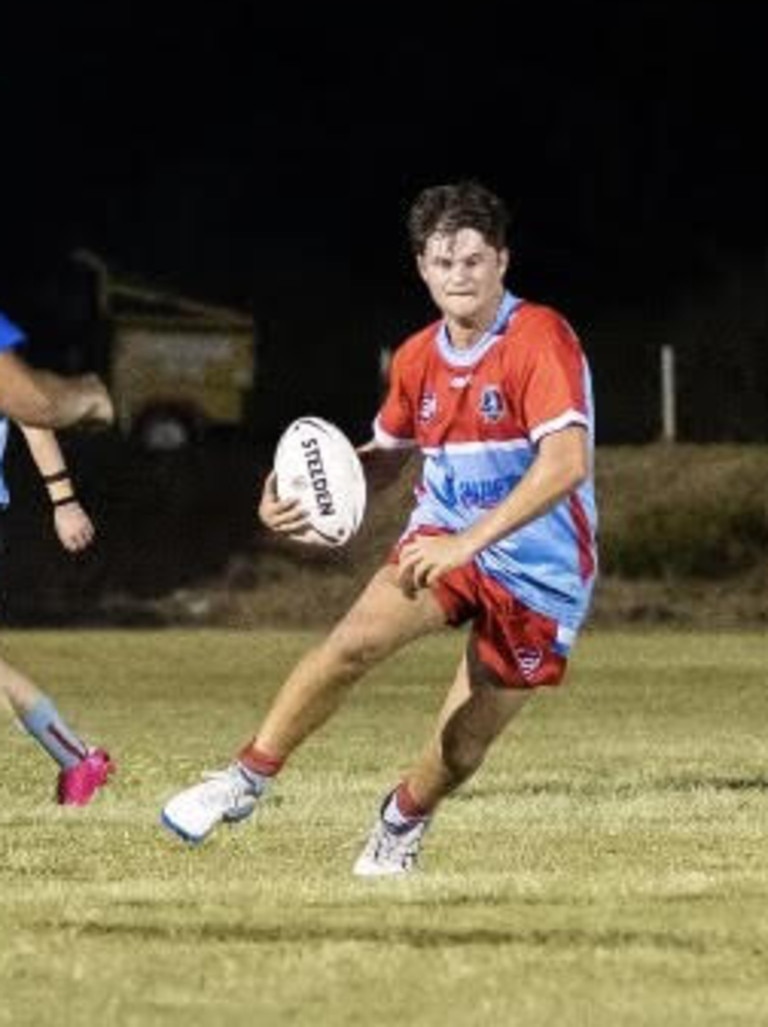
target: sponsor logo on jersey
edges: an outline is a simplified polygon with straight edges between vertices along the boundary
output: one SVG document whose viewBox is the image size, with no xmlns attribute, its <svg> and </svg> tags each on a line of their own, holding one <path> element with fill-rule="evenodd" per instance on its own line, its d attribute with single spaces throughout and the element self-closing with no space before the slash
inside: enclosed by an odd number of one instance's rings
<svg viewBox="0 0 768 1027">
<path fill-rule="evenodd" d="M 468 507 L 490 508 L 499 504 L 510 492 L 517 478 L 513 474 L 490 479 L 478 479 L 461 481 L 458 486 L 458 497 L 463 506 Z"/>
<path fill-rule="evenodd" d="M 433 420 L 436 415 L 438 406 L 437 397 L 436 393 L 430 391 L 422 394 L 419 405 L 418 418 L 419 422 L 423 424 L 428 423 Z"/>
<path fill-rule="evenodd" d="M 451 388 L 460 389 L 467 387 L 472 382 L 472 374 L 465 374 L 463 375 L 456 375 L 451 378 L 449 383 Z"/>
<path fill-rule="evenodd" d="M 497 422 L 503 417 L 506 411 L 506 406 L 504 398 L 500 388 L 494 385 L 488 385 L 483 388 L 480 399 L 479 410 L 484 420 L 492 422 Z"/>
</svg>

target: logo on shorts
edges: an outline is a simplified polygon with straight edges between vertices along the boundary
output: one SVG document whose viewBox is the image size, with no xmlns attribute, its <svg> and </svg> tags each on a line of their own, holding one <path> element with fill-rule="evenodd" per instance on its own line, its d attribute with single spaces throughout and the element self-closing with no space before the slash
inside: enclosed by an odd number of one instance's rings
<svg viewBox="0 0 768 1027">
<path fill-rule="evenodd" d="M 420 423 L 427 423 L 434 419 L 437 412 L 437 395 L 433 392 L 426 392 L 421 395 L 418 414 L 418 419 Z"/>
<path fill-rule="evenodd" d="M 486 421 L 495 422 L 499 421 L 504 415 L 506 411 L 506 407 L 503 395 L 500 388 L 494 385 L 490 385 L 483 388 L 480 400 L 479 409 L 481 414 Z"/>
<path fill-rule="evenodd" d="M 541 650 L 535 647 L 522 645 L 517 647 L 513 650 L 519 668 L 523 676 L 527 679 L 532 677 L 540 667 L 543 661 L 544 656 Z"/>
</svg>

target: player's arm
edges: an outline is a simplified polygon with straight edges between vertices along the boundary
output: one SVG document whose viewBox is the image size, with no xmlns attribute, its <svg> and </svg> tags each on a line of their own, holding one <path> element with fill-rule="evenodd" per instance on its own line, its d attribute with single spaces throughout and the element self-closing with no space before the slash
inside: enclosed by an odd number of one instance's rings
<svg viewBox="0 0 768 1027">
<path fill-rule="evenodd" d="M 357 448 L 357 452 L 365 472 L 367 485 L 371 491 L 379 491 L 388 487 L 396 481 L 411 457 L 413 450 L 409 448 L 394 449 L 381 447 L 375 439 Z"/>
<path fill-rule="evenodd" d="M 535 460 L 517 485 L 502 502 L 464 531 L 456 534 L 433 537 L 420 536 L 401 548 L 398 575 L 401 586 L 407 590 L 430 586 L 443 574 L 470 561 L 480 551 L 546 513 L 587 479 L 590 469 L 590 460 L 587 429 L 575 424 L 541 438 Z"/>
<path fill-rule="evenodd" d="M 396 481 L 417 448 L 415 432 L 412 389 L 408 388 L 407 346 L 396 351 L 390 367 L 387 393 L 373 424 L 372 439 L 356 449 L 365 473 L 367 486 L 371 492 L 381 491 Z"/>
<path fill-rule="evenodd" d="M 19 425 L 34 463 L 44 483 L 52 506 L 55 531 L 63 547 L 71 552 L 80 552 L 93 541 L 95 530 L 91 519 L 78 500 L 73 481 L 57 438 L 52 430 Z"/>
<path fill-rule="evenodd" d="M 31 368 L 12 351 L 5 350 L 0 353 L 0 411 L 19 423 L 42 428 L 65 428 L 79 423 L 110 424 L 114 418 L 112 402 L 102 382 L 95 375 L 84 375 L 71 378 L 64 378 L 50 372 Z"/>
<path fill-rule="evenodd" d="M 590 463 L 587 428 L 580 425 L 572 425 L 541 438 L 536 458 L 515 489 L 494 509 L 464 532 L 465 544 L 470 550 L 470 558 L 488 546 L 544 514 L 581 485 L 589 477 Z"/>
</svg>

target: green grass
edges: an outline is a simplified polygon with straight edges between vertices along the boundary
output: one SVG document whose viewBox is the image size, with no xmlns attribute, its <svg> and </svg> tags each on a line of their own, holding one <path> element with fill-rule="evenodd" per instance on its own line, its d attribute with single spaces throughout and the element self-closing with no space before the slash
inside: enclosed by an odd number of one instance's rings
<svg viewBox="0 0 768 1027">
<path fill-rule="evenodd" d="M 247 738 L 280 676 L 313 637 L 302 633 L 171 632 L 6 633 L 3 653 L 44 682 L 81 729 L 111 746 L 121 765 L 118 780 L 87 810 L 60 809 L 51 803 L 52 769 L 7 717 L 0 725 L 0 1024 L 27 1025 L 419 1025 L 727 1025 L 764 1023 L 768 1000 L 768 770 L 766 752 L 768 638 L 763 634 L 587 633 L 577 650 L 568 686 L 529 703 L 473 783 L 443 808 L 426 840 L 420 872 L 409 880 L 366 882 L 349 874 L 382 794 L 407 764 L 430 725 L 462 641 L 454 634 L 417 646 L 368 678 L 334 722 L 299 752 L 254 822 L 221 833 L 196 850 L 185 849 L 157 826 L 163 799 L 224 760 Z"/>
</svg>

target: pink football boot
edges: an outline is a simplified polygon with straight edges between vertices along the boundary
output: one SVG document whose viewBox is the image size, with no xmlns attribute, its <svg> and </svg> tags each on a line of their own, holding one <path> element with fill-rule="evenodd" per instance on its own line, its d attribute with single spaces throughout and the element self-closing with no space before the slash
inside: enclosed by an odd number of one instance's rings
<svg viewBox="0 0 768 1027">
<path fill-rule="evenodd" d="M 100 788 L 107 784 L 108 778 L 117 768 L 106 752 L 101 749 L 94 749 L 79 763 L 68 769 L 62 769 L 58 776 L 57 800 L 60 805 L 86 806 Z"/>
</svg>

